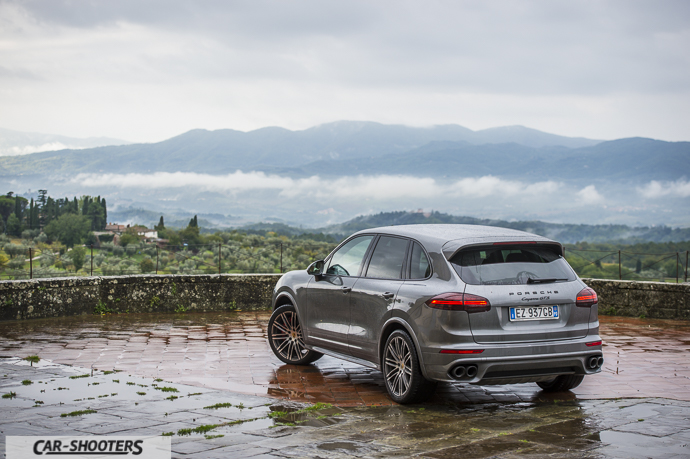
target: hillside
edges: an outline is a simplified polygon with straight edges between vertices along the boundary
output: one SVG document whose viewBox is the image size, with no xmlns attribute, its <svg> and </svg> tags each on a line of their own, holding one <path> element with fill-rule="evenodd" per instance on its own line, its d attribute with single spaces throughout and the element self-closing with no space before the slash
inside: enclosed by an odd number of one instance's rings
<svg viewBox="0 0 690 459">
<path fill-rule="evenodd" d="M 667 142 L 642 138 L 631 138 L 604 142 L 588 147 L 569 149 L 562 147 L 551 147 L 535 148 L 515 143 L 475 145 L 459 142 L 441 141 L 433 142 L 402 154 L 365 158 L 357 161 L 333 160 L 313 162 L 297 169 L 305 176 L 316 174 L 325 175 L 394 174 L 437 177 L 463 177 L 489 175 L 514 178 L 557 179 L 567 180 L 575 178 L 663 180 L 674 180 L 690 175 L 690 142 Z"/>
<path fill-rule="evenodd" d="M 269 127 L 247 132 L 225 129 L 213 131 L 193 130 L 159 143 L 112 146 L 79 150 L 67 150 L 39 153 L 18 157 L 0 157 L 0 175 L 7 176 L 25 174 L 70 174 L 84 172 L 105 172 L 116 173 L 165 171 L 169 172 L 186 171 L 217 174 L 259 168 L 293 168 L 317 161 L 329 161 L 359 159 L 402 154 L 433 142 L 444 141 L 456 142 L 456 145 L 491 144 L 511 142 L 531 148 L 553 147 L 572 148 L 595 145 L 600 141 L 587 139 L 563 137 L 517 126 L 475 131 L 456 125 L 447 125 L 421 128 L 365 122 L 342 121 L 322 125 L 301 131 L 291 131 L 283 128 Z"/>
<path fill-rule="evenodd" d="M 524 231 L 548 237 L 563 243 L 592 242 L 607 242 L 631 244 L 645 242 L 677 242 L 690 240 L 690 228 L 672 228 L 665 226 L 643 227 L 632 227 L 625 225 L 599 225 L 550 223 L 541 221 L 508 221 L 459 216 L 438 212 L 427 213 L 398 211 L 399 212 L 385 212 L 372 215 L 360 216 L 346 222 L 312 230 L 297 229 L 283 224 L 252 224 L 240 228 L 248 230 L 275 231 L 282 234 L 293 235 L 307 233 L 333 235 L 338 241 L 357 231 L 376 227 L 415 224 L 463 224 L 496 226 Z"/>
</svg>

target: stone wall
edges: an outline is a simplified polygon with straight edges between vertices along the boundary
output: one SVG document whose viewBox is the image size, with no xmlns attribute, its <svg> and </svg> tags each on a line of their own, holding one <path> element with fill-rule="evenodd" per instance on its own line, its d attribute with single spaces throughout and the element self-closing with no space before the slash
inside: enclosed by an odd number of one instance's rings
<svg viewBox="0 0 690 459">
<path fill-rule="evenodd" d="M 30 280 L 0 281 L 0 320 L 16 320 L 89 314 L 101 312 L 126 313 L 167 312 L 198 312 L 269 309 L 273 289 L 281 274 L 222 274 L 218 275 L 146 275 L 103 277 L 78 277 Z M 599 294 L 599 314 L 668 319 L 690 319 L 690 284 L 587 279 L 582 279 Z"/>
<path fill-rule="evenodd" d="M 145 275 L 102 277 L 78 277 L 30 280 L 0 281 L 0 320 L 13 320 L 91 314 L 102 312 L 126 313 L 161 312 L 197 312 L 265 309 L 269 308 L 274 287 L 281 275 L 277 274 L 223 274 L 219 275 Z"/>
<path fill-rule="evenodd" d="M 614 280 L 582 279 L 585 283 L 597 292 L 599 301 L 599 314 L 666 319 L 690 319 L 690 283 L 672 283 Z"/>
</svg>

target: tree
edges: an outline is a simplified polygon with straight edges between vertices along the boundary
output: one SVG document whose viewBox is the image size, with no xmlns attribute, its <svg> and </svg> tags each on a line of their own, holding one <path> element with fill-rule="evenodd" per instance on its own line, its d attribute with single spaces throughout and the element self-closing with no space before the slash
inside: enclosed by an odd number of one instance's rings
<svg viewBox="0 0 690 459">
<path fill-rule="evenodd" d="M 79 271 L 83 267 L 85 260 L 86 253 L 86 249 L 82 246 L 74 247 L 70 253 L 70 257 L 74 266 L 75 266 L 75 271 Z"/>
<path fill-rule="evenodd" d="M 124 233 L 120 236 L 119 243 L 122 247 L 132 244 L 139 244 L 140 238 L 137 233 L 136 229 L 133 227 L 131 227 L 126 229 Z"/>
<path fill-rule="evenodd" d="M 155 230 L 160 231 L 165 229 L 164 221 L 164 217 L 161 215 L 158 225 L 155 225 L 154 228 Z"/>
<path fill-rule="evenodd" d="M 91 225 L 89 220 L 85 217 L 74 213 L 67 213 L 52 221 L 45 227 L 45 232 L 51 240 L 58 240 L 67 246 L 71 247 L 79 243 L 86 238 L 90 230 Z"/>
<path fill-rule="evenodd" d="M 147 257 L 140 262 L 139 266 L 142 273 L 146 273 L 154 271 L 155 267 L 154 263 L 151 258 Z"/>
<path fill-rule="evenodd" d="M 20 222 L 15 213 L 12 213 L 7 220 L 7 234 L 14 236 L 20 236 L 22 231 Z"/>
<path fill-rule="evenodd" d="M 201 238 L 199 234 L 199 228 L 190 224 L 188 227 L 180 231 L 179 235 L 183 242 L 193 245 L 201 243 Z"/>
</svg>

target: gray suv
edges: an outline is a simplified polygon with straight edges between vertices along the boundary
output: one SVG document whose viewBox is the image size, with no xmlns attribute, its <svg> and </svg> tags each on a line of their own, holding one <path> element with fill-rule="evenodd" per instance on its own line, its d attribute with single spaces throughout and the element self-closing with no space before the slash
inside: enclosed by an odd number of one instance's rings
<svg viewBox="0 0 690 459">
<path fill-rule="evenodd" d="M 285 363 L 302 365 L 311 363 L 326 354 L 382 371 L 389 396 L 398 403 L 412 403 L 422 401 L 432 395 L 438 381 L 459 382 L 484 385 L 535 382 L 545 391 L 565 391 L 578 386 L 586 375 L 600 372 L 603 362 L 596 293 L 580 280 L 564 258 L 561 244 L 540 236 L 510 229 L 470 225 L 411 225 L 370 229 L 356 233 L 340 244 L 326 259 L 315 262 L 306 270 L 287 272 L 277 283 L 273 296 L 273 311 L 268 328 L 269 343 L 275 355 Z"/>
</svg>

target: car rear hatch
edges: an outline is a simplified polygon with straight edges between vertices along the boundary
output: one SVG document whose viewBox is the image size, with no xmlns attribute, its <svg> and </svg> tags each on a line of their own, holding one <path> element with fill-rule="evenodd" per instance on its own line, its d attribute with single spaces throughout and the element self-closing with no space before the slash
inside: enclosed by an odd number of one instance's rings
<svg viewBox="0 0 690 459">
<path fill-rule="evenodd" d="M 451 258 L 451 264 L 466 284 L 465 293 L 479 296 L 487 299 L 492 307 L 488 311 L 469 313 L 469 323 L 475 342 L 484 344 L 501 343 L 539 342 L 580 338 L 588 334 L 589 308 L 576 307 L 576 299 L 583 286 L 572 269 L 561 255 L 560 244 L 523 242 L 517 243 L 497 243 L 467 247 L 460 250 Z"/>
</svg>

